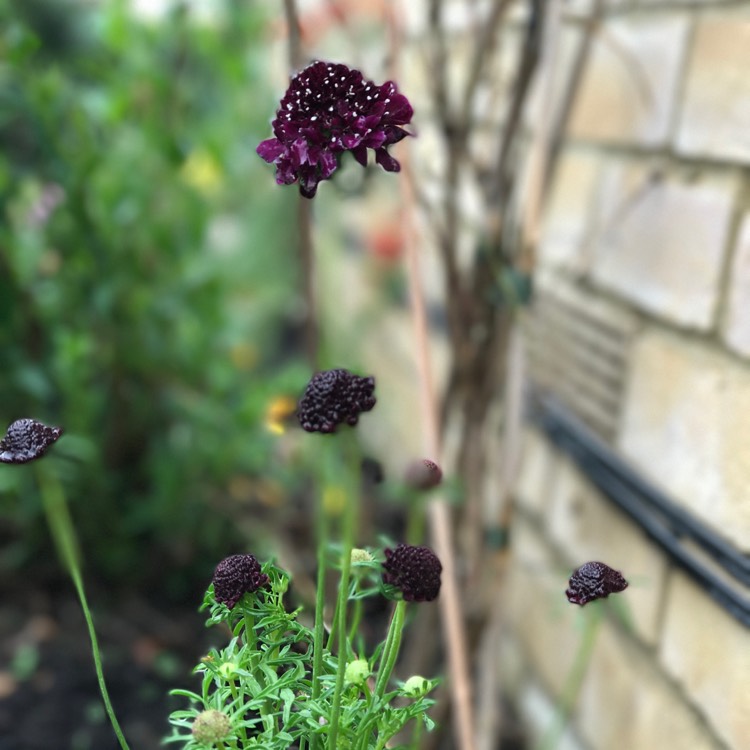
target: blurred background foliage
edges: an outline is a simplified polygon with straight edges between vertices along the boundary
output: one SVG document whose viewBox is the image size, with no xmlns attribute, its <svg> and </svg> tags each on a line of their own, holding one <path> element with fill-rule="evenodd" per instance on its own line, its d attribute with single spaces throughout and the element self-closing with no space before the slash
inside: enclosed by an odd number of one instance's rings
<svg viewBox="0 0 750 750">
<path fill-rule="evenodd" d="M 269 169 L 255 154 L 255 145 L 267 135 L 279 93 L 271 87 L 266 50 L 270 4 L 214 0 L 211 20 L 197 23 L 187 7 L 178 6 L 159 22 L 135 18 L 122 2 L 88 3 L 65 0 L 13 0 L 0 6 L 0 422 L 28 416 L 65 427 L 66 434 L 43 464 L 64 480 L 90 575 L 115 585 L 158 586 L 162 595 L 182 597 L 194 573 L 204 580 L 220 557 L 248 546 L 247 529 L 239 531 L 226 509 L 233 503 L 272 507 L 293 485 L 292 465 L 277 459 L 278 444 L 266 425 L 266 414 L 279 395 L 300 393 L 310 373 L 299 359 L 293 191 L 276 190 Z M 7 466 L 0 474 L 0 568 L 13 572 L 53 558 L 32 471 Z"/>
</svg>

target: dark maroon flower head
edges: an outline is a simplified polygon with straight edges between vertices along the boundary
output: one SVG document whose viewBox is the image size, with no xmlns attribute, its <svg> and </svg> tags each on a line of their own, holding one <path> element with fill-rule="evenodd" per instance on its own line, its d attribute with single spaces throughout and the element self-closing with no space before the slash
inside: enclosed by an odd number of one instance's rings
<svg viewBox="0 0 750 750">
<path fill-rule="evenodd" d="M 25 418 L 14 421 L 8 428 L 6 434 L 0 441 L 0 462 L 12 464 L 22 464 L 42 457 L 50 445 L 58 440 L 63 431 L 61 427 L 50 427 L 33 419 Z"/>
<path fill-rule="evenodd" d="M 428 547 L 399 544 L 395 550 L 389 549 L 384 550 L 386 559 L 383 565 L 384 570 L 382 579 L 385 584 L 394 586 L 401 590 L 404 600 L 417 602 L 432 601 L 437 598 L 440 590 L 442 566 L 437 556 Z"/>
<path fill-rule="evenodd" d="M 623 591 L 629 585 L 621 573 L 600 562 L 592 561 L 584 564 L 573 573 L 569 581 L 569 587 L 565 592 L 568 599 L 571 603 L 582 605 L 594 600 L 607 597 L 611 594 Z"/>
<path fill-rule="evenodd" d="M 442 481 L 443 474 L 441 468 L 433 461 L 429 459 L 419 459 L 411 462 L 407 467 L 404 479 L 406 484 L 413 489 L 422 491 L 431 489 L 439 485 Z"/>
<path fill-rule="evenodd" d="M 276 164 L 276 180 L 278 184 L 292 184 L 299 181 L 301 194 L 308 199 L 314 197 L 319 181 L 329 179 L 338 166 L 338 155 L 349 150 L 362 166 L 367 166 L 367 148 L 374 149 L 376 162 L 387 171 L 398 172 L 401 166 L 388 152 L 388 148 L 410 134 L 401 127 L 411 121 L 413 110 L 407 98 L 399 93 L 395 82 L 388 81 L 379 86 L 363 77 L 362 73 L 343 64 L 315 61 L 293 77 L 272 123 L 274 137 L 261 142 L 256 150 L 265 161 Z"/>
<path fill-rule="evenodd" d="M 374 377 L 360 377 L 344 369 L 334 369 L 316 373 L 309 382 L 298 406 L 297 414 L 301 427 L 309 432 L 333 433 L 339 425 L 345 423 L 351 426 L 357 425 L 360 413 L 370 411 L 376 404 L 374 393 L 375 381 Z"/>
<path fill-rule="evenodd" d="M 261 571 L 261 566 L 257 559 L 251 554 L 236 554 L 226 558 L 219 563 L 213 575 L 214 595 L 217 602 L 226 604 L 231 610 L 245 593 L 253 593 L 270 582 L 268 576 Z"/>
</svg>

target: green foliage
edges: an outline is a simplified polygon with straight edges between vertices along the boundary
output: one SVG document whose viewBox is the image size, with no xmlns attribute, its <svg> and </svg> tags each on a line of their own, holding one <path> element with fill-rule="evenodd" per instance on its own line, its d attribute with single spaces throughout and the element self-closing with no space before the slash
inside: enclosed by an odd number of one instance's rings
<svg viewBox="0 0 750 750">
<path fill-rule="evenodd" d="M 297 620 L 298 611 L 287 612 L 283 600 L 289 581 L 287 573 L 268 562 L 262 569 L 270 578 L 268 587 L 244 596 L 232 610 L 214 600 L 212 586 L 206 593 L 202 609 L 209 609 L 208 625 L 227 624 L 233 636 L 226 648 L 212 650 L 194 670 L 201 678 L 200 691 L 176 690 L 172 693 L 186 698 L 193 704 L 191 708 L 173 712 L 170 718 L 174 731 L 165 742 L 178 744 L 185 750 L 212 747 L 242 749 L 257 748 L 285 750 L 291 747 L 300 747 L 318 737 L 321 748 L 327 748 L 333 708 L 339 658 L 345 658 L 349 664 L 364 662 L 367 671 L 387 684 L 392 666 L 385 663 L 384 644 L 378 645 L 369 657 L 349 650 L 342 656 L 326 648 L 323 659 L 322 689 L 315 699 L 311 685 L 313 632 Z M 419 678 L 419 689 L 415 689 L 414 680 L 388 692 L 378 693 L 365 679 L 346 680 L 340 696 L 340 713 L 336 748 L 381 749 L 412 720 L 431 729 L 434 725 L 426 713 L 435 701 L 426 697 L 437 681 Z M 190 731 L 199 715 L 208 710 L 220 711 L 229 718 L 231 733 L 216 745 L 199 742 Z M 381 566 L 374 562 L 361 564 L 362 571 L 377 572 Z M 377 594 L 376 588 L 364 588 L 368 595 Z M 354 586 L 349 599 L 353 600 L 358 587 Z"/>
<path fill-rule="evenodd" d="M 235 476 L 271 471 L 271 450 L 262 419 L 268 399 L 285 389 L 296 392 L 306 378 L 281 347 L 291 318 L 290 291 L 295 286 L 290 193 L 277 190 L 253 148 L 266 135 L 275 97 L 268 82 L 264 3 L 215 2 L 216 18 L 204 25 L 179 8 L 162 23 L 150 25 L 131 18 L 121 1 L 97 4 L 20 0 L 0 7 L 0 364 L 1 422 L 30 415 L 65 427 L 66 436 L 50 458 L 65 485 L 87 559 L 107 577 L 148 575 L 153 549 L 168 562 L 198 563 L 204 574 L 237 538 L 228 520 L 209 506 Z M 15 544 L 5 546 L 0 564 L 20 567 L 46 546 L 39 497 L 26 471 L 0 473 L 0 513 L 14 530 Z"/>
</svg>

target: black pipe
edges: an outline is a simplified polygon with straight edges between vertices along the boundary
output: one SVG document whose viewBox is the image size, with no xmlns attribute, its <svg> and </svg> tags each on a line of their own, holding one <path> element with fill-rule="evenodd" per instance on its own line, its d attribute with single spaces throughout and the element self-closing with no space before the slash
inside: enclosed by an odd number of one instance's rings
<svg viewBox="0 0 750 750">
<path fill-rule="evenodd" d="M 750 557 L 742 554 L 722 538 L 683 510 L 671 499 L 640 476 L 587 427 L 554 399 L 534 392 L 529 416 L 531 421 L 542 429 L 556 446 L 569 455 L 589 479 L 604 495 L 637 523 L 651 539 L 661 546 L 681 568 L 731 614 L 746 626 L 750 628 L 750 598 L 742 596 L 739 591 L 716 574 L 693 553 L 680 542 L 681 538 L 689 538 L 703 549 L 724 571 L 747 587 L 750 583 Z"/>
</svg>

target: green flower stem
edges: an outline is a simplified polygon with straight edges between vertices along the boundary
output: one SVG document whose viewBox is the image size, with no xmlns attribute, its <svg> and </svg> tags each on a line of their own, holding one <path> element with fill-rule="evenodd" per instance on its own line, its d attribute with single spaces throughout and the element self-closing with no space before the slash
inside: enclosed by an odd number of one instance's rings
<svg viewBox="0 0 750 750">
<path fill-rule="evenodd" d="M 316 505 L 317 549 L 317 578 L 313 643 L 312 702 L 319 700 L 322 687 L 320 679 L 323 667 L 323 651 L 325 634 L 324 621 L 325 598 L 326 562 L 326 549 L 329 530 L 327 518 L 321 497 Z M 319 746 L 320 736 L 315 733 L 310 740 L 310 750 L 316 750 Z M 324 487 L 321 485 L 321 495 Z"/>
<path fill-rule="evenodd" d="M 414 545 L 419 545 L 423 543 L 425 538 L 425 525 L 426 515 L 424 498 L 416 493 L 411 493 L 408 499 L 409 506 L 407 518 L 406 539 L 407 543 Z"/>
<path fill-rule="evenodd" d="M 245 645 L 256 644 L 257 638 L 254 629 L 254 616 L 245 610 L 243 618 L 244 622 L 245 640 Z"/>
<path fill-rule="evenodd" d="M 600 625 L 603 620 L 605 602 L 598 601 L 588 605 L 587 611 L 580 612 L 584 619 L 584 628 L 574 660 L 567 677 L 554 719 L 537 746 L 537 750 L 552 750 L 559 745 L 563 733 L 572 713 L 596 643 L 596 638 Z"/>
<path fill-rule="evenodd" d="M 118 722 L 108 694 L 102 668 L 100 651 L 92 617 L 85 593 L 80 567 L 77 539 L 62 486 L 58 479 L 48 472 L 40 468 L 37 475 L 48 524 L 59 555 L 75 587 L 88 629 L 95 669 L 101 695 L 114 732 L 123 750 L 130 750 Z"/>
<path fill-rule="evenodd" d="M 339 583 L 336 610 L 336 626 L 338 633 L 338 661 L 335 687 L 332 705 L 329 740 L 329 748 L 333 750 L 336 746 L 339 726 L 341 702 L 346 668 L 349 654 L 346 623 L 349 592 L 349 581 L 351 569 L 351 557 L 359 514 L 360 478 L 360 455 L 356 441 L 353 437 L 347 442 L 349 487 L 348 500 L 343 511 L 341 576 Z"/>
<path fill-rule="evenodd" d="M 403 599 L 396 603 L 380 660 L 380 664 L 374 692 L 364 717 L 359 726 L 357 750 L 366 750 L 369 746 L 369 738 L 372 732 L 373 711 L 377 709 L 383 697 L 398 656 L 405 617 L 406 603 Z"/>
<path fill-rule="evenodd" d="M 349 635 L 348 639 L 350 644 L 353 644 L 355 637 L 358 632 L 364 610 L 362 598 L 355 599 L 352 618 L 350 626 Z"/>
<path fill-rule="evenodd" d="M 396 662 L 400 647 L 405 617 L 406 601 L 400 600 L 396 604 L 381 658 L 375 692 L 377 698 L 382 699 Z"/>
</svg>

